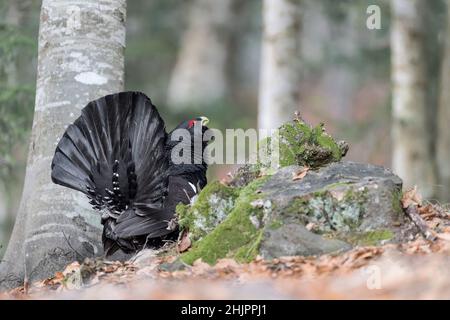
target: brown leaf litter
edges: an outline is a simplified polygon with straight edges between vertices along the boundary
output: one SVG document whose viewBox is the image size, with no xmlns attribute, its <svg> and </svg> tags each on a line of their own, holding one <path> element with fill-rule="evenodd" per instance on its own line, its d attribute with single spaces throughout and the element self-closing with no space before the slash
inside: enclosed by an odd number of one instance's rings
<svg viewBox="0 0 450 320">
<path fill-rule="evenodd" d="M 417 299 L 450 298 L 450 218 L 449 212 L 440 206 L 422 201 L 415 188 L 404 193 L 402 201 L 404 207 L 414 206 L 427 227 L 436 235 L 436 241 L 429 241 L 420 236 L 408 242 L 399 244 L 388 244 L 377 247 L 358 247 L 340 254 L 329 254 L 316 257 L 293 256 L 267 260 L 258 257 L 251 263 L 241 264 L 232 259 L 221 259 L 213 267 L 200 260 L 195 261 L 192 266 L 184 265 L 176 254 L 171 256 L 161 256 L 151 250 L 145 250 L 128 262 L 108 261 L 100 259 L 87 259 L 82 263 L 74 262 L 50 278 L 32 284 L 26 294 L 23 286 L 4 293 L 0 293 L 0 298 L 13 299 L 104 299 L 264 299 L 361 299 L 400 298 Z M 182 236 L 177 251 L 183 251 L 189 244 Z"/>
</svg>

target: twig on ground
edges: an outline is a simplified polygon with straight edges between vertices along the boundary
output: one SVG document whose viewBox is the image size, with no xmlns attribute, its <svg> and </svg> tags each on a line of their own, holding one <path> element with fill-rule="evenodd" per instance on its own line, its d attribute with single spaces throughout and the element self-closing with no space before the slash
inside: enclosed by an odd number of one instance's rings
<svg viewBox="0 0 450 320">
<path fill-rule="evenodd" d="M 62 232 L 65 239 L 68 245 L 73 251 L 84 259 L 89 258 L 86 255 L 82 254 L 75 249 L 71 244 L 68 237 L 66 236 L 64 232 Z"/>
<path fill-rule="evenodd" d="M 411 204 L 405 209 L 405 213 L 410 217 L 413 222 L 424 236 L 427 240 L 434 241 L 435 241 L 437 237 L 436 236 L 434 232 L 430 229 L 423 218 L 419 214 L 417 205 Z"/>
</svg>

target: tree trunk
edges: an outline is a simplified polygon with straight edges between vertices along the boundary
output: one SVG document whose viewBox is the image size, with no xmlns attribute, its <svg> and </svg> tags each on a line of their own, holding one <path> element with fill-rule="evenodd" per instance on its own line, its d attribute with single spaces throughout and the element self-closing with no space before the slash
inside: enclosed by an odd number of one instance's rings
<svg viewBox="0 0 450 320">
<path fill-rule="evenodd" d="M 392 130 L 393 156 L 392 163 L 393 169 L 404 181 L 406 187 L 417 185 L 423 197 L 432 197 L 436 179 L 431 148 L 431 138 L 426 125 L 427 99 L 427 86 L 425 47 L 425 34 L 427 30 L 424 24 L 424 12 L 427 1 L 417 0 L 392 0 L 391 52 L 392 84 Z"/>
<path fill-rule="evenodd" d="M 188 19 L 188 27 L 183 37 L 180 52 L 169 84 L 167 102 L 169 106 L 175 110 L 181 110 L 189 107 L 210 104 L 224 99 L 228 93 L 228 83 L 226 67 L 229 56 L 229 43 L 233 24 L 235 0 L 195 0 L 192 4 Z"/>
<path fill-rule="evenodd" d="M 263 9 L 263 32 L 259 97 L 258 120 L 258 127 L 261 129 L 267 129 L 276 128 L 283 123 L 293 118 L 293 113 L 299 109 L 299 64 L 301 20 L 299 0 L 264 0 Z"/>
<path fill-rule="evenodd" d="M 447 0 L 447 26 L 443 60 L 442 63 L 441 72 L 440 94 L 438 106 L 438 127 L 436 147 L 437 157 L 437 164 L 439 176 L 439 198 L 444 202 L 450 202 L 450 196 L 450 132 L 449 128 L 450 120 L 450 1 Z"/>
<path fill-rule="evenodd" d="M 126 4 L 126 0 L 112 0 L 100 3 L 96 0 L 72 2 L 63 0 L 43 0 L 40 19 L 37 86 L 34 118 L 30 144 L 24 188 L 21 203 L 11 239 L 0 270 L 1 287 L 11 287 L 20 284 L 25 280 L 32 281 L 50 276 L 70 262 L 84 257 L 102 254 L 100 216 L 92 210 L 83 195 L 52 183 L 50 179 L 50 166 L 57 142 L 67 126 L 74 121 L 88 101 L 98 98 L 106 94 L 123 90 Z"/>
<path fill-rule="evenodd" d="M 8 1 L 7 7 L 7 11 L 5 19 L 6 20 L 6 24 L 15 28 L 19 28 L 23 19 L 23 12 L 20 7 L 26 1 L 20 0 L 15 1 Z M 15 86 L 18 84 L 17 59 L 13 59 L 15 60 L 7 64 L 6 69 L 6 84 L 9 86 Z"/>
<path fill-rule="evenodd" d="M 4 182 L 0 179 L 0 260 L 3 255 L 4 251 L 3 243 L 4 245 L 5 241 L 7 241 L 5 234 L 6 224 L 9 216 L 7 202 L 7 194 L 4 186 Z M 1 168 L 1 163 L 0 166 Z"/>
</svg>

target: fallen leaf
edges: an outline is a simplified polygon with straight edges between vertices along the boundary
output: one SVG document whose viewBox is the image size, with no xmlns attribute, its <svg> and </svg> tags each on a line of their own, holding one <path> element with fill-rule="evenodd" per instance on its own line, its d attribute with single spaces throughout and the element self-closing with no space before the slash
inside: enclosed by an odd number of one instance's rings
<svg viewBox="0 0 450 320">
<path fill-rule="evenodd" d="M 183 231 L 181 238 L 178 243 L 178 250 L 179 252 L 183 252 L 189 249 L 190 248 L 192 243 L 189 236 L 189 233 L 185 231 Z"/>
<path fill-rule="evenodd" d="M 403 208 L 407 209 L 410 205 L 414 205 L 421 206 L 422 204 L 422 199 L 421 195 L 417 192 L 417 186 L 415 186 L 411 189 L 406 191 L 403 195 L 401 200 Z"/>
<path fill-rule="evenodd" d="M 437 233 L 436 236 L 438 238 L 446 241 L 450 241 L 450 234 L 446 233 Z"/>
<path fill-rule="evenodd" d="M 231 270 L 235 269 L 239 267 L 239 264 L 233 259 L 221 259 L 216 263 L 215 268 L 220 269 L 227 269 Z"/>
<path fill-rule="evenodd" d="M 80 269 L 80 264 L 76 261 L 67 266 L 61 274 L 63 277 L 68 275 L 69 274 L 74 273 L 72 272 L 76 271 Z M 57 272 L 55 275 L 56 277 L 56 275 L 61 272 Z"/>
<path fill-rule="evenodd" d="M 315 230 L 315 229 L 317 226 L 315 223 L 311 222 L 309 222 L 306 226 L 306 228 L 308 231 Z"/>
<path fill-rule="evenodd" d="M 195 274 L 201 274 L 211 270 L 212 269 L 210 265 L 207 263 L 205 261 L 204 263 L 200 257 L 199 259 L 195 260 L 193 264 L 193 270 Z"/>
<path fill-rule="evenodd" d="M 292 180 L 295 181 L 303 179 L 306 175 L 309 170 L 309 168 L 307 167 L 303 167 L 302 169 L 295 173 L 293 173 L 293 177 Z"/>
</svg>

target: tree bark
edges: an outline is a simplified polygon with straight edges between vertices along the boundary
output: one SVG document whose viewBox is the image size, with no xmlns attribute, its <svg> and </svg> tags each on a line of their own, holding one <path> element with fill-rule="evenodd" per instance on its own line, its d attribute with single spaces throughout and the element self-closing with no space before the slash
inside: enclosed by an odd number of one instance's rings
<svg viewBox="0 0 450 320">
<path fill-rule="evenodd" d="M 258 127 L 261 129 L 267 129 L 276 128 L 283 123 L 289 120 L 292 120 L 294 112 L 299 109 L 299 78 L 301 15 L 300 16 L 299 0 L 264 0 L 263 9 L 263 34 L 261 63 L 259 96 L 258 119 Z"/>
<path fill-rule="evenodd" d="M 3 181 L 0 178 L 0 260 L 3 255 L 4 249 L 3 245 L 7 239 L 5 239 L 5 225 L 9 215 L 8 210 L 7 201 L 8 201 L 6 192 Z M 1 169 L 1 165 L 0 163 L 0 167 Z"/>
<path fill-rule="evenodd" d="M 443 60 L 441 70 L 440 94 L 439 99 L 437 116 L 438 127 L 436 147 L 436 151 L 437 165 L 439 177 L 439 185 L 438 194 L 440 199 L 444 202 L 450 202 L 450 196 L 450 132 L 449 128 L 450 120 L 450 1 L 447 0 L 447 26 Z"/>
<path fill-rule="evenodd" d="M 47 277 L 62 269 L 65 265 L 84 256 L 93 256 L 102 254 L 100 220 L 99 215 L 92 210 L 83 195 L 52 183 L 50 179 L 50 166 L 57 142 L 68 125 L 74 121 L 87 102 L 107 94 L 123 90 L 126 4 L 126 0 L 114 0 L 99 2 L 95 0 L 74 1 L 62 0 L 43 0 L 40 19 L 37 86 L 34 117 L 23 194 L 12 236 L 0 268 L 0 286 L 5 287 L 17 286 L 25 281 L 33 281 Z"/>
<path fill-rule="evenodd" d="M 426 126 L 427 98 L 427 86 L 425 44 L 425 34 L 427 30 L 424 24 L 424 12 L 427 1 L 417 0 L 395 0 L 391 1 L 392 8 L 391 45 L 392 91 L 392 130 L 393 156 L 392 163 L 393 169 L 404 181 L 405 186 L 409 187 L 417 185 L 423 197 L 431 197 L 433 193 L 433 188 L 436 184 L 436 177 L 431 149 L 431 138 Z"/>
<path fill-rule="evenodd" d="M 17 28 L 20 27 L 21 23 L 23 19 L 23 12 L 21 9 L 21 5 L 23 5 L 25 1 L 21 0 L 15 1 L 9 1 L 7 5 L 7 11 L 5 19 L 7 25 Z M 6 84 L 9 86 L 16 86 L 18 82 L 17 59 L 15 59 L 6 66 Z"/>
<path fill-rule="evenodd" d="M 188 27 L 183 36 L 181 49 L 169 83 L 167 102 L 172 109 L 179 110 L 194 106 L 201 106 L 223 100 L 229 92 L 226 68 L 230 52 L 229 48 L 230 36 L 232 30 L 234 15 L 234 6 L 237 0 L 195 0 L 192 4 L 188 19 Z"/>
</svg>

